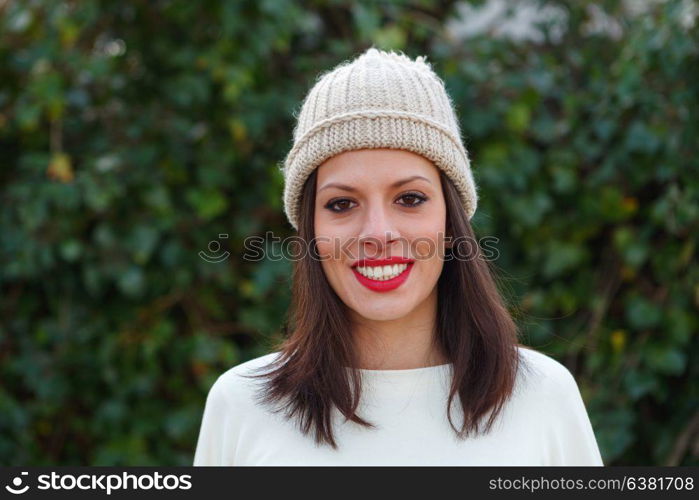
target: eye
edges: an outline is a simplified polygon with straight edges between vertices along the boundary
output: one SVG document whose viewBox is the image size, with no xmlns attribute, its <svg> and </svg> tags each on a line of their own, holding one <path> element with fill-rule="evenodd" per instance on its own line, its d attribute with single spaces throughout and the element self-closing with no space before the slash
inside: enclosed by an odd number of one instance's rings
<svg viewBox="0 0 699 500">
<path fill-rule="evenodd" d="M 405 199 L 405 198 L 409 199 L 417 200 L 417 202 L 408 203 L 403 206 L 410 207 L 416 207 L 424 203 L 428 198 L 417 192 L 413 192 L 411 193 L 407 193 L 401 196 L 400 199 Z"/>
<path fill-rule="evenodd" d="M 333 199 L 335 200 L 330 200 L 324 207 L 332 212 L 339 213 L 345 212 L 346 211 L 350 209 L 346 207 L 338 210 L 334 208 L 336 205 L 341 204 L 351 203 L 351 200 L 347 199 Z"/>
</svg>

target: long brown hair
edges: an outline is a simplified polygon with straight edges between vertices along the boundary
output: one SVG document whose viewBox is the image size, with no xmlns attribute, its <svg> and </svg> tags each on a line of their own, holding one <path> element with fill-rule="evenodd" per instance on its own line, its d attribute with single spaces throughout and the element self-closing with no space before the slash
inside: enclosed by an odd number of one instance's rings
<svg viewBox="0 0 699 500">
<path fill-rule="evenodd" d="M 355 413 L 360 402 L 361 376 L 356 367 L 350 322 L 345 305 L 332 289 L 324 274 L 315 245 L 308 244 L 315 239 L 314 218 L 317 168 L 308 178 L 303 189 L 298 236 L 311 254 L 293 262 L 292 299 L 284 327 L 287 337 L 276 347 L 280 355 L 264 368 L 265 372 L 248 376 L 266 379 L 258 395 L 259 402 L 279 405 L 274 412 L 284 411 L 288 418 L 297 418 L 300 430 L 307 436 L 312 430 L 316 443 L 337 447 L 332 427 L 332 411 L 334 407 L 349 420 L 366 427 L 375 427 Z M 479 244 L 470 247 L 469 259 L 445 258 L 443 270 L 438 281 L 438 309 L 436 321 L 436 342 L 454 368 L 447 406 L 449 423 L 460 439 L 475 433 L 489 431 L 513 390 L 519 365 L 517 327 L 506 307 L 493 279 L 490 261 L 484 259 Z M 473 231 L 460 202 L 456 189 L 449 178 L 439 169 L 447 211 L 447 234 L 457 241 L 476 242 Z M 459 427 L 453 423 L 451 412 L 452 400 L 458 395 L 465 419 Z M 481 429 L 481 420 L 489 413 L 489 417 Z"/>
</svg>

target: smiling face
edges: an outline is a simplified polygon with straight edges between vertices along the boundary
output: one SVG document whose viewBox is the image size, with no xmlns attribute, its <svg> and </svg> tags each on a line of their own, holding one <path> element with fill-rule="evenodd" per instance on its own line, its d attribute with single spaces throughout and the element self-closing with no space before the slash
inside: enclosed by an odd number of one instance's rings
<svg viewBox="0 0 699 500">
<path fill-rule="evenodd" d="M 345 152 L 334 156 L 318 167 L 314 223 L 317 248 L 323 270 L 331 286 L 352 314 L 368 320 L 390 320 L 402 318 L 425 307 L 434 307 L 436 303 L 436 285 L 443 268 L 446 209 L 438 168 L 423 156 L 405 150 L 383 149 L 365 149 Z M 389 261 L 390 267 L 378 266 L 370 260 L 402 259 L 409 262 Z"/>
</svg>

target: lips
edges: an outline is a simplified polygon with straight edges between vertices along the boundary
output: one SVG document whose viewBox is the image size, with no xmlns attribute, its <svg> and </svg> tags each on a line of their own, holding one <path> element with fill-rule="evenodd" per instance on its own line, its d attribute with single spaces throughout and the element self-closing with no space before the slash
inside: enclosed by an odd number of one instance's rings
<svg viewBox="0 0 699 500">
<path fill-rule="evenodd" d="M 364 259 L 359 261 L 352 266 L 352 270 L 357 280 L 368 289 L 377 292 L 387 292 L 397 288 L 407 280 L 414 265 L 414 260 L 397 257 L 386 259 Z M 379 281 L 364 276 L 357 271 L 356 267 L 360 266 L 365 267 L 391 265 L 395 264 L 407 264 L 407 268 L 399 275 L 389 280 Z"/>
</svg>

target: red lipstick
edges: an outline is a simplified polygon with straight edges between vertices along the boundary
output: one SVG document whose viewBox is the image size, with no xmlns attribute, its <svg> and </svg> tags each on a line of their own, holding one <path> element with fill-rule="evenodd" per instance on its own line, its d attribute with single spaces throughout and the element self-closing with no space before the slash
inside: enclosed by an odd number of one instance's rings
<svg viewBox="0 0 699 500">
<path fill-rule="evenodd" d="M 401 257 L 393 257 L 386 259 L 362 259 L 352 265 L 352 269 L 355 276 L 360 283 L 369 289 L 376 292 L 386 292 L 396 288 L 406 281 L 411 271 L 414 264 L 414 260 Z M 357 271 L 355 267 L 381 267 L 387 265 L 394 265 L 396 264 L 408 264 L 408 266 L 401 274 L 389 280 L 377 280 L 364 276 Z"/>
</svg>

